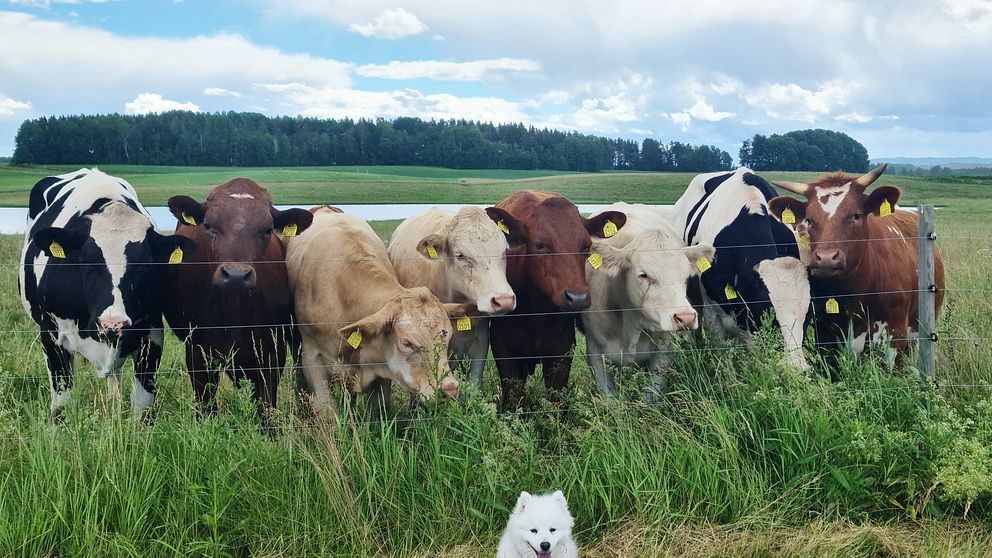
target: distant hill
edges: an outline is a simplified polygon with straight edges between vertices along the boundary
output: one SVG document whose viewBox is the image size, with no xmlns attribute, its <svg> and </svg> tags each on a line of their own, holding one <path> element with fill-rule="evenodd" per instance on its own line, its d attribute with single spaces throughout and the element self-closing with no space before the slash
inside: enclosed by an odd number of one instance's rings
<svg viewBox="0 0 992 558">
<path fill-rule="evenodd" d="M 910 165 L 922 167 L 930 167 L 939 165 L 945 167 L 953 169 L 978 168 L 992 168 L 992 158 L 986 157 L 883 157 L 881 158 L 872 159 L 872 164 L 890 163 L 888 164 Z"/>
</svg>

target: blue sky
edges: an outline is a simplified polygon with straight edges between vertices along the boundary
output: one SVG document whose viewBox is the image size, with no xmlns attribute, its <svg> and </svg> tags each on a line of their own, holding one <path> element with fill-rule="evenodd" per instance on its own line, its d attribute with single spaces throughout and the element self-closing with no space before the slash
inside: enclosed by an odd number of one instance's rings
<svg viewBox="0 0 992 558">
<path fill-rule="evenodd" d="M 180 108 L 203 111 L 246 110 L 272 115 L 452 118 L 527 123 L 602 135 L 714 144 L 736 156 L 741 141 L 751 136 L 819 126 L 844 131 L 865 144 L 872 156 L 992 156 L 992 0 L 764 1 L 504 0 L 497 2 L 467 2 L 463 0 L 355 1 L 319 0 L 0 0 L 0 155 L 10 155 L 17 127 L 23 119 L 46 115 L 117 112 L 134 114 Z"/>
</svg>

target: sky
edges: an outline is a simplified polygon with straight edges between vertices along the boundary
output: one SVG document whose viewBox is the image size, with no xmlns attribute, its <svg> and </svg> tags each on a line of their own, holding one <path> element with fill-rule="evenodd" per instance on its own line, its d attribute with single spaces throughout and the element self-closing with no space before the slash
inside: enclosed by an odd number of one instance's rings
<svg viewBox="0 0 992 558">
<path fill-rule="evenodd" d="M 496 122 L 517 122 L 607 136 L 716 145 L 736 157 L 742 141 L 748 137 L 816 127 L 843 131 L 866 145 L 871 157 L 992 156 L 992 0 L 511 0 L 468 2 L 461 0 L 0 0 L 0 156 L 12 154 L 17 127 L 24 119 L 55 115 L 106 113 L 138 114 L 176 109 L 210 112 L 227 110 L 333 118 L 460 118 Z"/>
</svg>

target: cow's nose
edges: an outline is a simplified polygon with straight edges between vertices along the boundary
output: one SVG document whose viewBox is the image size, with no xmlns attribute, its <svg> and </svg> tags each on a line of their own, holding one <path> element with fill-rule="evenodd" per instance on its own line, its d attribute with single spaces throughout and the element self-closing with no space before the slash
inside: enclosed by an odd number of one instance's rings
<svg viewBox="0 0 992 558">
<path fill-rule="evenodd" d="M 251 266 L 229 265 L 221 265 L 218 270 L 217 277 L 219 286 L 238 288 L 252 287 L 255 282 L 255 275 L 254 270 Z"/>
<path fill-rule="evenodd" d="M 98 322 L 98 333 L 103 336 L 116 338 L 120 336 L 123 329 L 131 325 L 130 319 L 120 318 L 110 317 L 112 318 L 101 318 Z"/>
<path fill-rule="evenodd" d="M 819 249 L 814 252 L 814 265 L 822 267 L 832 267 L 841 268 L 845 266 L 844 258 L 839 249 Z"/>
<path fill-rule="evenodd" d="M 492 297 L 490 302 L 491 304 L 493 313 L 499 313 L 508 312 L 514 310 L 516 305 L 516 298 L 514 294 L 503 294 Z"/>
<path fill-rule="evenodd" d="M 541 551 L 544 552 L 549 552 L 551 546 L 550 542 L 544 541 L 545 542 L 541 542 L 540 547 Z"/>
<path fill-rule="evenodd" d="M 578 292 L 567 290 L 564 291 L 564 296 L 565 304 L 567 309 L 583 309 L 588 307 L 589 305 L 587 292 Z"/>
<path fill-rule="evenodd" d="M 674 313 L 673 320 L 676 330 L 689 330 L 697 328 L 697 313 L 693 310 L 682 310 Z"/>
<path fill-rule="evenodd" d="M 458 398 L 459 392 L 459 388 L 457 380 L 451 377 L 448 377 L 441 381 L 441 390 L 443 394 L 454 399 Z"/>
</svg>

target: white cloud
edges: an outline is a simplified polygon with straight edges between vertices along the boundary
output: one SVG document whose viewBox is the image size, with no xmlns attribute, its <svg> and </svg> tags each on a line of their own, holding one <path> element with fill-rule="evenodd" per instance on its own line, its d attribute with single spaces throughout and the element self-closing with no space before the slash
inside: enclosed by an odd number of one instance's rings
<svg viewBox="0 0 992 558">
<path fill-rule="evenodd" d="M 442 35 L 438 34 L 436 34 L 432 36 L 432 40 L 436 42 L 443 42 L 447 39 Z"/>
<path fill-rule="evenodd" d="M 203 94 L 209 96 L 219 96 L 238 97 L 242 97 L 241 93 L 223 88 L 217 87 L 208 87 L 203 90 Z"/>
<path fill-rule="evenodd" d="M 733 93 L 739 93 L 743 88 L 743 84 L 738 80 L 732 77 L 724 75 L 720 75 L 717 80 L 710 84 L 710 88 L 719 95 L 727 95 Z"/>
<path fill-rule="evenodd" d="M 673 113 L 662 113 L 662 116 L 670 120 L 674 123 L 678 125 L 683 132 L 687 131 L 689 129 L 691 121 L 691 116 L 686 112 L 677 112 Z"/>
<path fill-rule="evenodd" d="M 541 70 L 541 65 L 534 61 L 523 59 L 501 58 L 497 59 L 462 62 L 432 61 L 391 61 L 386 64 L 368 64 L 355 68 L 355 73 L 360 76 L 399 80 L 406 80 L 423 78 L 436 80 L 457 81 L 497 81 L 503 79 L 502 72 L 525 72 Z"/>
<path fill-rule="evenodd" d="M 171 100 L 165 99 L 160 95 L 155 93 L 140 93 L 132 101 L 125 103 L 125 114 L 138 114 L 159 113 L 168 111 L 179 110 L 199 112 L 199 106 L 191 102 L 187 102 L 183 103 Z"/>
<path fill-rule="evenodd" d="M 305 116 L 325 118 L 364 118 L 411 116 L 426 119 L 444 119 L 461 118 L 490 122 L 519 122 L 529 119 L 517 103 L 494 97 L 458 97 L 448 94 L 424 94 L 414 89 L 402 89 L 385 92 L 379 92 L 332 88 L 317 88 L 301 83 L 263 83 L 256 86 L 263 91 L 280 94 L 290 101 L 289 106 L 293 112 Z"/>
<path fill-rule="evenodd" d="M 0 117 L 13 115 L 17 111 L 26 110 L 30 110 L 32 107 L 31 103 L 19 101 L 0 94 Z"/>
<path fill-rule="evenodd" d="M 764 111 L 767 115 L 777 119 L 814 123 L 821 117 L 829 114 L 838 107 L 844 106 L 849 95 L 849 88 L 856 88 L 856 85 L 847 84 L 843 86 L 836 84 L 827 84 L 814 91 L 806 89 L 794 83 L 782 84 L 774 84 L 750 89 L 743 94 L 743 98 L 748 104 Z"/>
<path fill-rule="evenodd" d="M 726 112 L 716 111 L 712 106 L 708 104 L 703 96 L 695 94 L 696 102 L 690 107 L 674 113 L 662 113 L 662 116 L 670 120 L 679 126 L 682 131 L 687 131 L 693 119 L 709 122 L 717 122 L 737 115 L 733 112 Z"/>
<path fill-rule="evenodd" d="M 429 28 L 414 14 L 402 8 L 394 9 L 387 9 L 378 14 L 371 23 L 365 24 L 352 23 L 348 30 L 364 36 L 385 39 L 397 39 L 422 33 Z"/>
<path fill-rule="evenodd" d="M 855 111 L 842 114 L 835 116 L 833 120 L 850 123 L 866 123 L 872 121 L 874 117 L 864 114 Z"/>
</svg>

